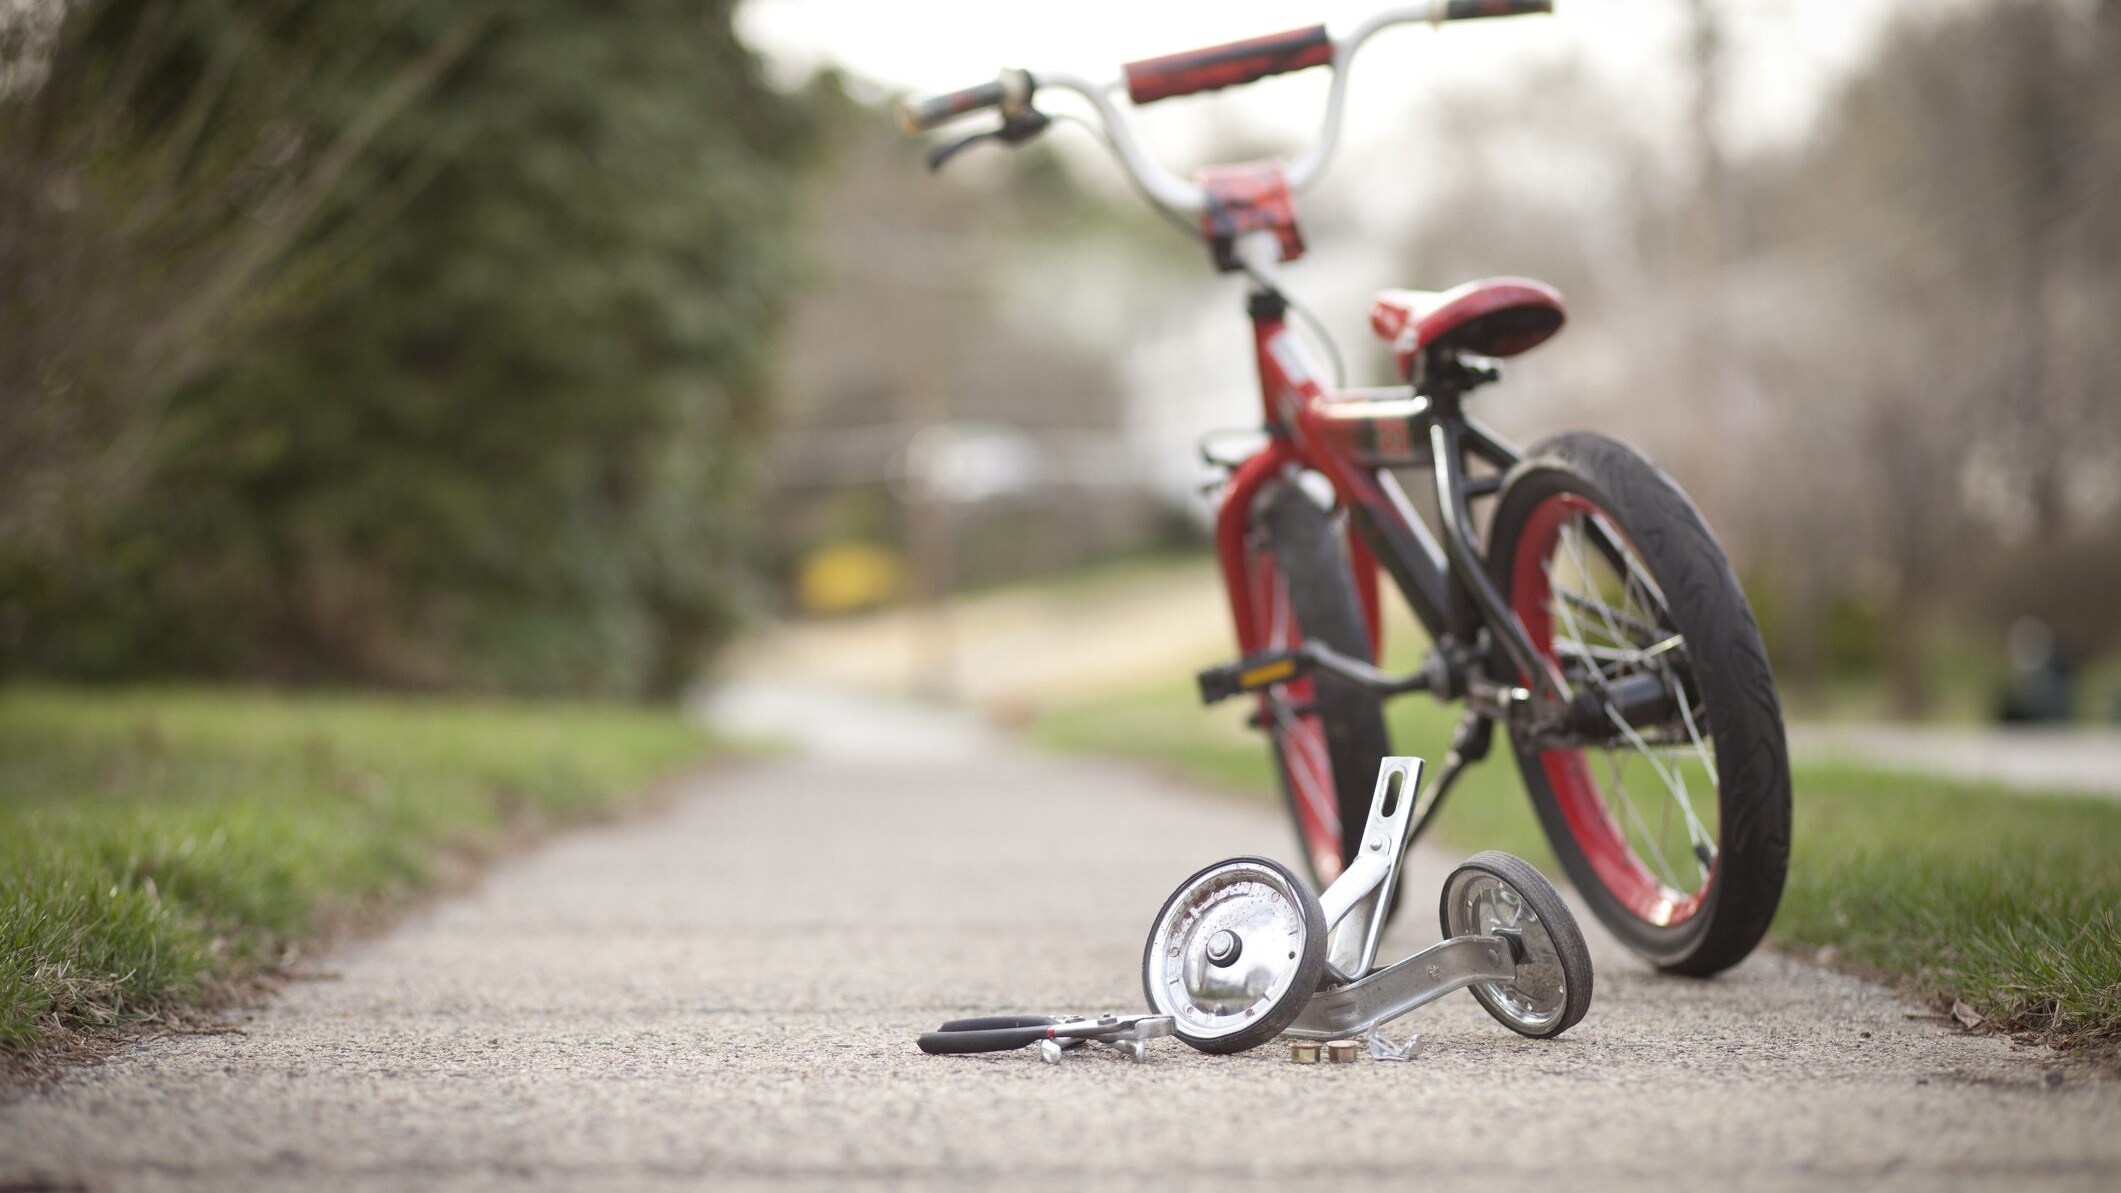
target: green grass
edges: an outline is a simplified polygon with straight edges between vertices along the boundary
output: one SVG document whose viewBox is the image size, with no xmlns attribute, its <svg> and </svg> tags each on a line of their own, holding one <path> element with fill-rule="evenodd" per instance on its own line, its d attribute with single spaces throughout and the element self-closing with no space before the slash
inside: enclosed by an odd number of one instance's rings
<svg viewBox="0 0 2121 1193">
<path fill-rule="evenodd" d="M 2061 794 L 2027 793 L 1839 765 L 1800 765 L 1793 774 L 1795 817 L 1791 876 L 1771 939 L 1782 947 L 1823 955 L 1852 970 L 1885 978 L 1942 1006 L 1963 998 L 1995 1027 L 2065 1046 L 2121 1047 L 2121 804 Z M 1204 783 L 1264 800 L 1279 799 L 1264 742 L 1241 726 L 1245 711 L 1232 705 L 1202 710 L 1187 684 L 1171 684 L 1047 713 L 1035 732 L 1050 747 L 1123 756 L 1168 766 Z M 1488 762 L 1471 770 L 1439 814 L 1435 831 L 1458 850 L 1501 848 L 1520 854 L 1550 874 L 1560 873 L 1500 739 Z M 1391 705 L 1394 749 L 1437 759 L 1443 752 L 1452 722 L 1448 710 L 1415 696 Z"/>
<path fill-rule="evenodd" d="M 308 696 L 194 689 L 97 691 L 0 688 L 0 1059 L 22 1061 L 74 1032 L 164 1016 L 210 997 L 227 983 L 273 968 L 292 949 L 341 918 L 378 911 L 433 884 L 445 859 L 491 848 L 515 830 L 594 816 L 641 793 L 652 780 L 704 758 L 712 743 L 673 712 L 561 704 L 528 705 L 403 697 Z"/>
</svg>

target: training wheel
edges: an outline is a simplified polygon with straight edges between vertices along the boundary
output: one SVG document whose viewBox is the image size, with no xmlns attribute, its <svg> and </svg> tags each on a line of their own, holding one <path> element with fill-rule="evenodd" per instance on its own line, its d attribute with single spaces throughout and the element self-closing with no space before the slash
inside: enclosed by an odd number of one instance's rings
<svg viewBox="0 0 2121 1193">
<path fill-rule="evenodd" d="M 1211 1053 L 1231 1053 L 1255 1047 L 1280 1035 L 1302 1010 L 1320 983 L 1326 958 L 1327 930 L 1319 900 L 1289 868 L 1265 858 L 1241 857 L 1216 863 L 1191 876 L 1170 896 L 1152 924 L 1143 959 L 1143 987 L 1152 1011 L 1173 1018 L 1175 1035 L 1194 1048 Z"/>
<path fill-rule="evenodd" d="M 1530 864 L 1504 852 L 1490 851 L 1477 854 L 1457 868 L 1444 883 L 1439 916 L 1446 938 L 1474 935 L 1500 935 L 1514 940 L 1517 963 L 1513 980 L 1476 982 L 1468 988 L 1493 1017 L 1522 1035 L 1538 1038 L 1554 1037 L 1578 1022 L 1589 1008 L 1593 986 L 1590 956 L 1575 919 L 1551 883 Z"/>
</svg>

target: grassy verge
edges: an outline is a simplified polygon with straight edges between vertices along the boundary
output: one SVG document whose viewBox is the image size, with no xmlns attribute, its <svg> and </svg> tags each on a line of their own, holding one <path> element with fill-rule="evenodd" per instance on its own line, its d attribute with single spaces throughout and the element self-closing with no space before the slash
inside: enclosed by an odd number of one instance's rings
<svg viewBox="0 0 2121 1193">
<path fill-rule="evenodd" d="M 2121 804 L 2056 794 L 2033 794 L 1843 766 L 1806 766 L 1794 774 L 1795 824 L 1791 877 L 1772 940 L 1888 980 L 1943 1005 L 1963 999 L 1994 1027 L 2065 1046 L 2121 1047 Z M 1048 746 L 1132 757 L 1175 768 L 1203 782 L 1265 799 L 1278 798 L 1264 744 L 1242 727 L 1243 709 L 1199 709 L 1188 685 L 1174 684 L 1048 713 L 1036 733 Z M 1437 833 L 1459 849 L 1502 848 L 1525 856 L 1550 874 L 1560 873 L 1501 743 L 1487 764 L 1473 769 L 1438 816 Z M 1447 710 L 1416 698 L 1393 705 L 1393 741 L 1408 752 L 1440 755 L 1451 724 Z"/>
<path fill-rule="evenodd" d="M 703 758 L 711 744 L 676 714 L 617 708 L 370 697 L 303 697 L 191 689 L 104 692 L 0 688 L 0 1068 L 22 1068 L 82 1031 L 165 1017 L 284 962 L 287 952 L 342 918 L 376 912 L 433 884 L 449 860 L 487 849 L 528 827 L 592 816 L 638 795 L 656 778 Z"/>
</svg>

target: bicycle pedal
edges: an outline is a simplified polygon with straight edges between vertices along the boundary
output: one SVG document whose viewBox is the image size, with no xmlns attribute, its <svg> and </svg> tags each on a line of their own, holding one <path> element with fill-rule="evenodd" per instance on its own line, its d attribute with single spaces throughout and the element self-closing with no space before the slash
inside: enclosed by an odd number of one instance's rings
<svg viewBox="0 0 2121 1193">
<path fill-rule="evenodd" d="M 1213 704 L 1244 693 L 1255 692 L 1297 678 L 1304 669 L 1304 659 L 1291 651 L 1276 651 L 1249 656 L 1239 662 L 1212 667 L 1197 673 L 1196 677 L 1203 704 Z"/>
</svg>

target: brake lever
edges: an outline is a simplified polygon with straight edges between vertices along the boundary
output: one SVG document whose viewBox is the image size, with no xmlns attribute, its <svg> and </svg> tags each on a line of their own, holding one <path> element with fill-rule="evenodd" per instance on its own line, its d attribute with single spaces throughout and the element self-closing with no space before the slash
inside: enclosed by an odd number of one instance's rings
<svg viewBox="0 0 2121 1193">
<path fill-rule="evenodd" d="M 1026 143 L 1043 133 L 1052 123 L 1051 118 L 1035 109 L 1026 107 L 1005 119 L 998 128 L 984 131 L 931 147 L 927 156 L 927 164 L 930 172 L 937 172 L 950 160 L 964 150 L 985 140 L 997 140 L 1013 147 Z"/>
</svg>

